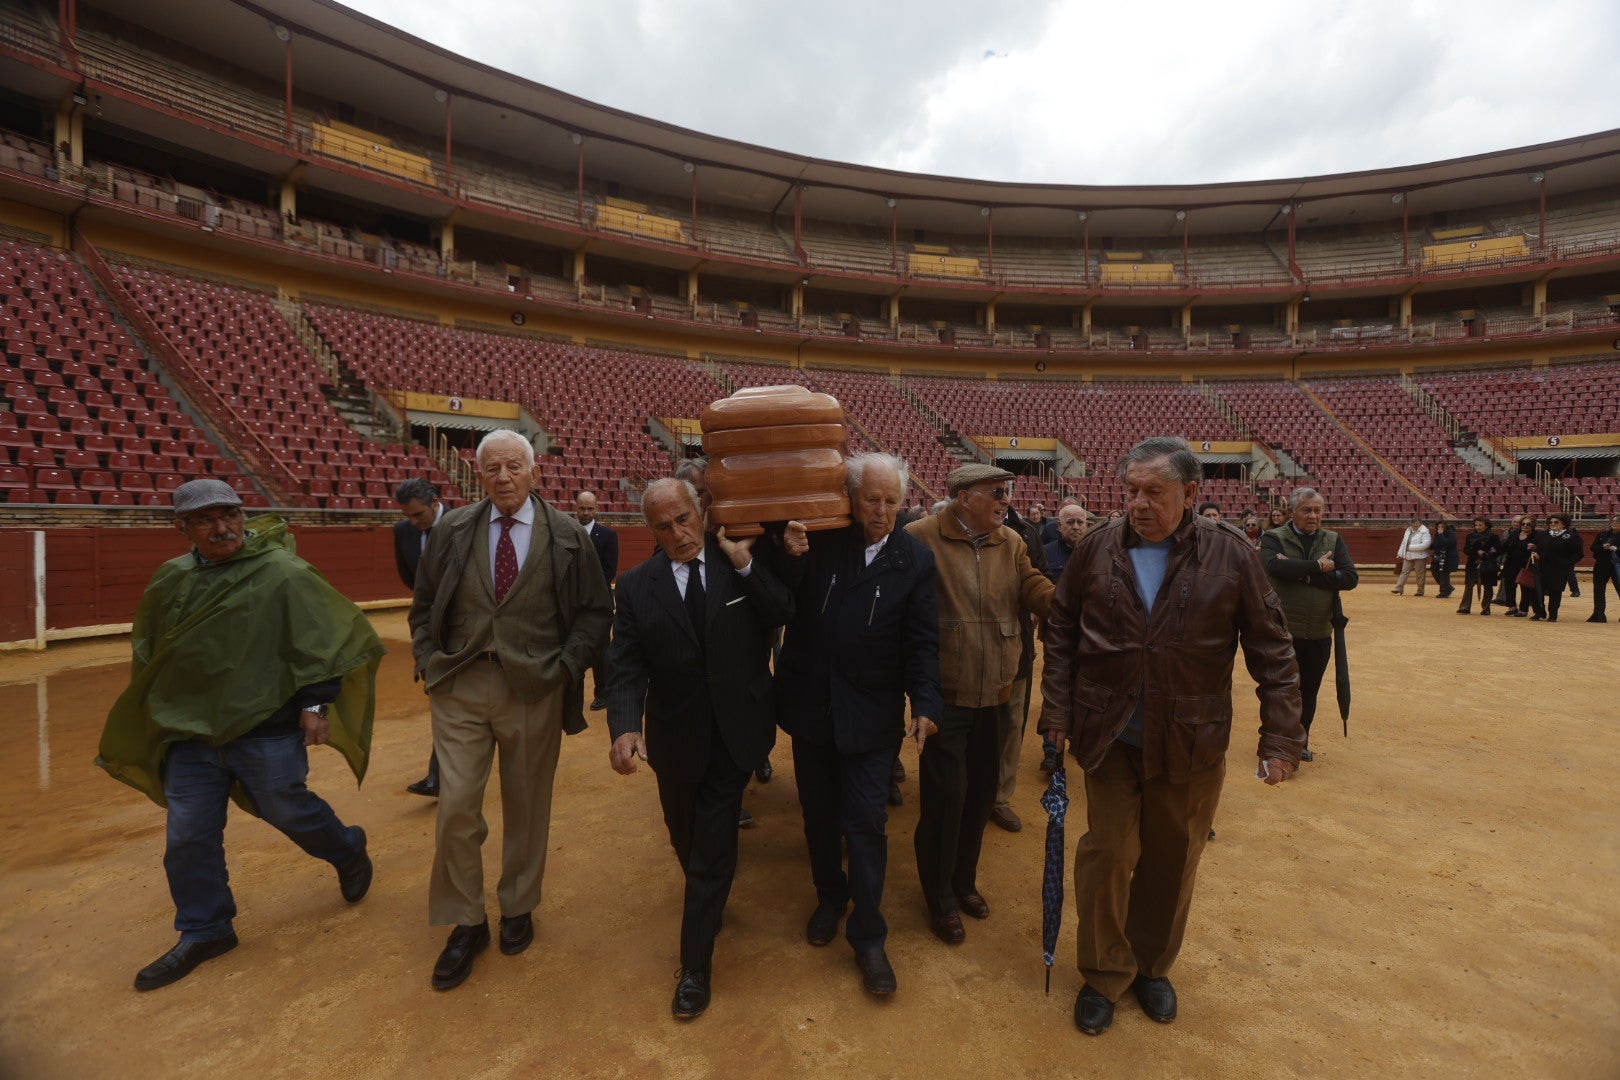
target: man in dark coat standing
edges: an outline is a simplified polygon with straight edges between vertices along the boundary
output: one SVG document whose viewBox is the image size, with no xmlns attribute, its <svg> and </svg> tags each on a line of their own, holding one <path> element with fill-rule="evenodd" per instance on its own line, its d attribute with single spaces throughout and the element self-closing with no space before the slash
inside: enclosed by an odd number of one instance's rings
<svg viewBox="0 0 1620 1080">
<path fill-rule="evenodd" d="M 1607 529 L 1596 534 L 1591 545 L 1591 552 L 1594 562 L 1592 580 L 1594 594 L 1593 613 L 1587 621 L 1595 623 L 1606 623 L 1606 594 L 1611 584 L 1620 596 L 1620 512 L 1610 515 Z"/>
<path fill-rule="evenodd" d="M 886 803 L 895 752 L 905 725 L 905 699 L 909 694 L 913 719 L 909 731 L 921 746 L 943 708 L 939 669 L 934 556 L 926 546 L 894 526 L 905 488 L 905 463 L 889 455 L 871 452 L 848 459 L 846 485 L 851 496 L 853 524 L 844 529 L 810 535 L 808 555 L 794 560 L 789 572 L 796 580 L 794 620 L 788 625 L 776 676 L 779 725 L 792 736 L 794 763 L 817 902 L 806 928 L 806 939 L 815 947 L 830 943 L 851 900 L 854 906 L 845 930 L 866 990 L 880 996 L 896 990 L 896 977 L 885 953 L 886 923 L 880 909 L 887 860 Z M 790 522 L 790 534 L 803 528 Z"/>
<path fill-rule="evenodd" d="M 447 508 L 440 500 L 437 488 L 425 478 L 414 477 L 399 483 L 394 492 L 394 497 L 403 517 L 392 526 L 397 571 L 406 589 L 414 594 L 417 569 L 433 528 L 442 518 Z M 424 777 L 408 785 L 407 792 L 435 798 L 439 795 L 439 771 L 437 755 L 432 753 Z"/>
<path fill-rule="evenodd" d="M 619 554 L 618 536 L 615 530 L 596 520 L 597 498 L 593 491 L 579 491 L 575 499 L 575 518 L 585 530 L 591 541 L 601 565 L 605 581 L 611 591 L 617 573 Z M 606 670 L 603 661 L 592 667 L 592 683 L 595 692 L 589 708 L 596 710 L 605 709 Z"/>
<path fill-rule="evenodd" d="M 788 588 L 752 555 L 753 538 L 733 542 L 720 530 L 708 537 L 696 488 L 684 480 L 662 479 L 647 485 L 642 510 L 660 550 L 626 574 L 619 586 L 609 659 L 608 718 L 613 741 L 609 764 L 622 775 L 636 772 L 636 758 L 648 761 L 655 774 L 666 827 L 685 876 L 678 983 L 671 1008 L 676 1018 L 693 1019 L 707 1009 L 711 990 L 711 957 L 737 863 L 737 819 L 749 773 L 767 758 L 775 737 L 775 712 L 769 663 L 772 629 L 790 620 L 794 605 Z"/>
</svg>

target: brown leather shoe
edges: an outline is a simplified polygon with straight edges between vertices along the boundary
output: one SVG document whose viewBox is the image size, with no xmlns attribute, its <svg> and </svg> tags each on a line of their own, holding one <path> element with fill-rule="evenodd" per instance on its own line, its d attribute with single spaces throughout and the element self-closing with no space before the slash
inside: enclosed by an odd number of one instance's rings
<svg viewBox="0 0 1620 1080">
<path fill-rule="evenodd" d="M 1004 830 L 1013 833 L 1019 832 L 1022 827 L 1021 818 L 1008 806 L 994 806 L 989 815 L 991 821 Z"/>
<path fill-rule="evenodd" d="M 960 909 L 976 919 L 987 919 L 990 914 L 990 907 L 982 895 L 975 891 L 957 896 Z"/>
<path fill-rule="evenodd" d="M 945 943 L 954 945 L 962 943 L 965 939 L 965 930 L 957 912 L 952 911 L 934 917 L 931 921 L 931 929 L 935 936 Z"/>
</svg>

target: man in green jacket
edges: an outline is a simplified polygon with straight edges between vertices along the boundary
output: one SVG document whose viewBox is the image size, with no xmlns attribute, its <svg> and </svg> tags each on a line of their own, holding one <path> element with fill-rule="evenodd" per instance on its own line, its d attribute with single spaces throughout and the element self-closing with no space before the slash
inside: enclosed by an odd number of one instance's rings
<svg viewBox="0 0 1620 1080">
<path fill-rule="evenodd" d="M 228 798 L 278 828 L 308 853 L 335 866 L 342 897 L 353 904 L 364 896 L 373 877 L 363 829 L 342 824 L 328 804 L 307 788 L 307 747 L 329 743 L 343 755 L 358 780 L 365 774 L 372 730 L 375 674 L 384 650 L 362 612 L 297 555 L 283 520 L 270 514 L 245 521 L 240 496 L 221 480 L 201 479 L 182 484 L 173 494 L 177 526 L 194 545 L 188 553 L 162 564 L 147 586 L 133 623 L 131 683 L 109 712 L 96 763 L 168 809 L 165 864 L 180 942 L 136 976 L 136 990 L 151 990 L 171 983 L 238 944 L 223 845 Z"/>
<path fill-rule="evenodd" d="M 1303 487 L 1295 489 L 1289 496 L 1291 521 L 1261 536 L 1260 558 L 1282 603 L 1299 666 L 1302 700 L 1301 721 L 1308 739 L 1300 760 L 1313 761 L 1308 741 L 1322 680 L 1331 655 L 1333 634 L 1332 619 L 1337 593 L 1356 588 L 1359 577 L 1340 534 L 1322 527 L 1326 503 L 1315 489 Z"/>
</svg>

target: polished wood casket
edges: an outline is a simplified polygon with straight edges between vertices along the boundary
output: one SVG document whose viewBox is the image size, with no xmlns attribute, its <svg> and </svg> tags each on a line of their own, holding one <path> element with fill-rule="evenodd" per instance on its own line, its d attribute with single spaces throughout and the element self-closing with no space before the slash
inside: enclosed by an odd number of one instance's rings
<svg viewBox="0 0 1620 1080">
<path fill-rule="evenodd" d="M 723 525 L 729 537 L 761 535 L 765 523 L 799 520 L 810 530 L 836 529 L 850 523 L 850 505 L 845 489 L 844 449 L 847 437 L 842 406 L 833 397 L 795 385 L 746 388 L 705 408 L 700 419 L 703 447 L 710 463 L 705 478 L 712 501 L 708 512 L 711 524 Z"/>
</svg>

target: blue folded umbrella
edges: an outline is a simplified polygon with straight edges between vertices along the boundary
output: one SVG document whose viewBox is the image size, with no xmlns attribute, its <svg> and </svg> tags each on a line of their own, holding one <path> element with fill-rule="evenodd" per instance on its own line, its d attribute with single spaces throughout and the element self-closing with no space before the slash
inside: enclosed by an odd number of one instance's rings
<svg viewBox="0 0 1620 1080">
<path fill-rule="evenodd" d="M 1051 773 L 1048 787 L 1040 800 L 1048 815 L 1042 885 L 1042 903 L 1043 957 L 1046 967 L 1046 992 L 1050 992 L 1050 977 L 1063 908 L 1065 868 L 1064 821 L 1069 802 L 1064 769 L 1060 767 Z"/>
</svg>

